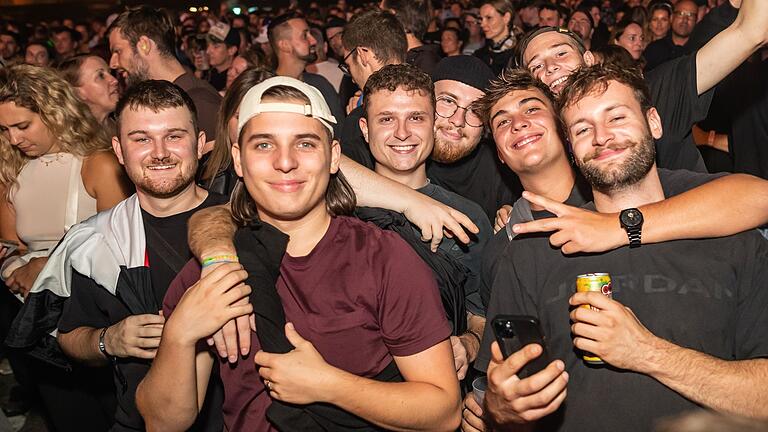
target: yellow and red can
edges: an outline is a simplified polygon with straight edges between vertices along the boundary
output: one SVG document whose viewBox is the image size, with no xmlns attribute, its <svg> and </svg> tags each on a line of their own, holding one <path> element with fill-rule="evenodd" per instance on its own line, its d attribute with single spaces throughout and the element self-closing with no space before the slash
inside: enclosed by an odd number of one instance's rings
<svg viewBox="0 0 768 432">
<path fill-rule="evenodd" d="M 576 292 L 599 292 L 612 299 L 611 275 L 607 273 L 587 273 L 589 274 L 578 275 L 576 281 Z M 583 355 L 583 359 L 586 363 L 593 364 L 604 364 L 603 360 L 593 354 L 584 351 Z M 580 307 L 589 308 L 596 311 L 600 310 L 590 305 L 583 305 Z"/>
</svg>

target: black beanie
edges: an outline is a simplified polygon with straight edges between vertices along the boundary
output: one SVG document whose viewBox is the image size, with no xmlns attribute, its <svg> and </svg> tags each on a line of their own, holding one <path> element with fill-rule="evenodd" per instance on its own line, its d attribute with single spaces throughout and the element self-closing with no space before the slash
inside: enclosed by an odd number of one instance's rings
<svg viewBox="0 0 768 432">
<path fill-rule="evenodd" d="M 444 80 L 451 80 L 458 81 L 482 91 L 485 91 L 491 80 L 496 78 L 490 67 L 477 57 L 466 55 L 460 55 L 443 58 L 437 65 L 432 75 L 433 82 Z"/>
</svg>

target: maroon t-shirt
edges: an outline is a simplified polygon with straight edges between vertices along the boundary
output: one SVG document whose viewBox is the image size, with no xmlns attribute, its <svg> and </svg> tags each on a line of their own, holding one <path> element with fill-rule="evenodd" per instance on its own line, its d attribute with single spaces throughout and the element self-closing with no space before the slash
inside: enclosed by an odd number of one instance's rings
<svg viewBox="0 0 768 432">
<path fill-rule="evenodd" d="M 362 377 L 374 377 L 392 361 L 392 356 L 407 356 L 419 353 L 448 338 L 451 331 L 446 319 L 433 272 L 398 235 L 353 218 L 334 217 L 326 233 L 309 255 L 302 257 L 285 256 L 282 262 L 277 287 L 287 318 L 304 338 L 311 341 L 329 364 Z M 228 430 L 248 430 L 259 431 L 271 429 L 264 414 L 271 401 L 256 370 L 252 356 L 261 348 L 254 332 L 250 355 L 233 366 L 221 363 L 220 370 L 225 389 L 224 418 Z M 168 317 L 185 290 L 199 279 L 199 265 L 190 262 L 170 286 L 164 302 L 164 311 Z"/>
</svg>

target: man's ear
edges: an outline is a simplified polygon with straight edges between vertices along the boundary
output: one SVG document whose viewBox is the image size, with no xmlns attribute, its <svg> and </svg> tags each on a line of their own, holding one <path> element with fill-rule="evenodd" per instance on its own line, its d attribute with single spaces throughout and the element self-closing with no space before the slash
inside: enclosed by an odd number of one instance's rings
<svg viewBox="0 0 768 432">
<path fill-rule="evenodd" d="M 595 65 L 597 61 L 594 55 L 591 51 L 588 50 L 584 52 L 583 57 L 586 66 L 591 66 Z"/>
<path fill-rule="evenodd" d="M 231 154 L 234 168 L 237 175 L 242 178 L 243 176 L 240 154 L 240 150 L 239 143 L 236 142 L 232 143 Z"/>
<path fill-rule="evenodd" d="M 113 150 L 118 160 L 121 165 L 125 165 L 122 150 L 121 144 L 119 139 L 117 136 L 113 136 L 111 142 Z"/>
<path fill-rule="evenodd" d="M 197 141 L 197 155 L 198 161 L 203 155 L 203 151 L 205 147 L 207 141 L 206 140 L 206 135 L 204 131 L 200 130 L 198 134 Z"/>
<path fill-rule="evenodd" d="M 341 156 L 341 146 L 338 140 L 335 139 L 331 141 L 331 158 L 330 173 L 333 174 L 337 173 L 339 171 Z"/>
<path fill-rule="evenodd" d="M 658 113 L 655 107 L 651 107 L 646 113 L 646 118 L 652 137 L 657 140 L 663 136 L 663 131 L 662 122 Z"/>
<path fill-rule="evenodd" d="M 369 137 L 368 130 L 367 120 L 364 116 L 359 119 L 359 126 L 362 133 L 366 142 L 369 143 L 368 135 Z"/>
<path fill-rule="evenodd" d="M 357 61 L 361 66 L 366 67 L 370 64 L 373 59 L 373 54 L 370 50 L 363 48 L 358 47 L 356 55 L 351 56 L 352 61 Z M 357 60 L 354 59 L 355 56 Z"/>
<path fill-rule="evenodd" d="M 286 39 L 282 39 L 277 42 L 277 49 L 280 51 L 286 52 L 290 52 L 292 48 L 290 41 Z"/>
<path fill-rule="evenodd" d="M 154 43 L 151 39 L 146 36 L 142 35 L 139 39 L 137 43 L 137 52 L 144 56 L 148 56 L 154 47 Z"/>
</svg>

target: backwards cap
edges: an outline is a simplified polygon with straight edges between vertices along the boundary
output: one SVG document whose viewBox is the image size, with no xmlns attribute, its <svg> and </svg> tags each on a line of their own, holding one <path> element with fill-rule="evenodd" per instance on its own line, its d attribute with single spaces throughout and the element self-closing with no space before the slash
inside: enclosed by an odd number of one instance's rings
<svg viewBox="0 0 768 432">
<path fill-rule="evenodd" d="M 250 89 L 243 98 L 239 106 L 238 137 L 247 122 L 252 118 L 262 113 L 271 112 L 294 113 L 314 118 L 320 121 L 330 132 L 333 137 L 333 126 L 337 121 L 331 113 L 330 109 L 322 95 L 318 89 L 294 78 L 282 76 L 277 76 L 265 80 Z M 309 100 L 310 104 L 303 104 L 295 102 L 262 102 L 262 96 L 267 90 L 278 86 L 286 86 L 301 91 Z"/>
</svg>

